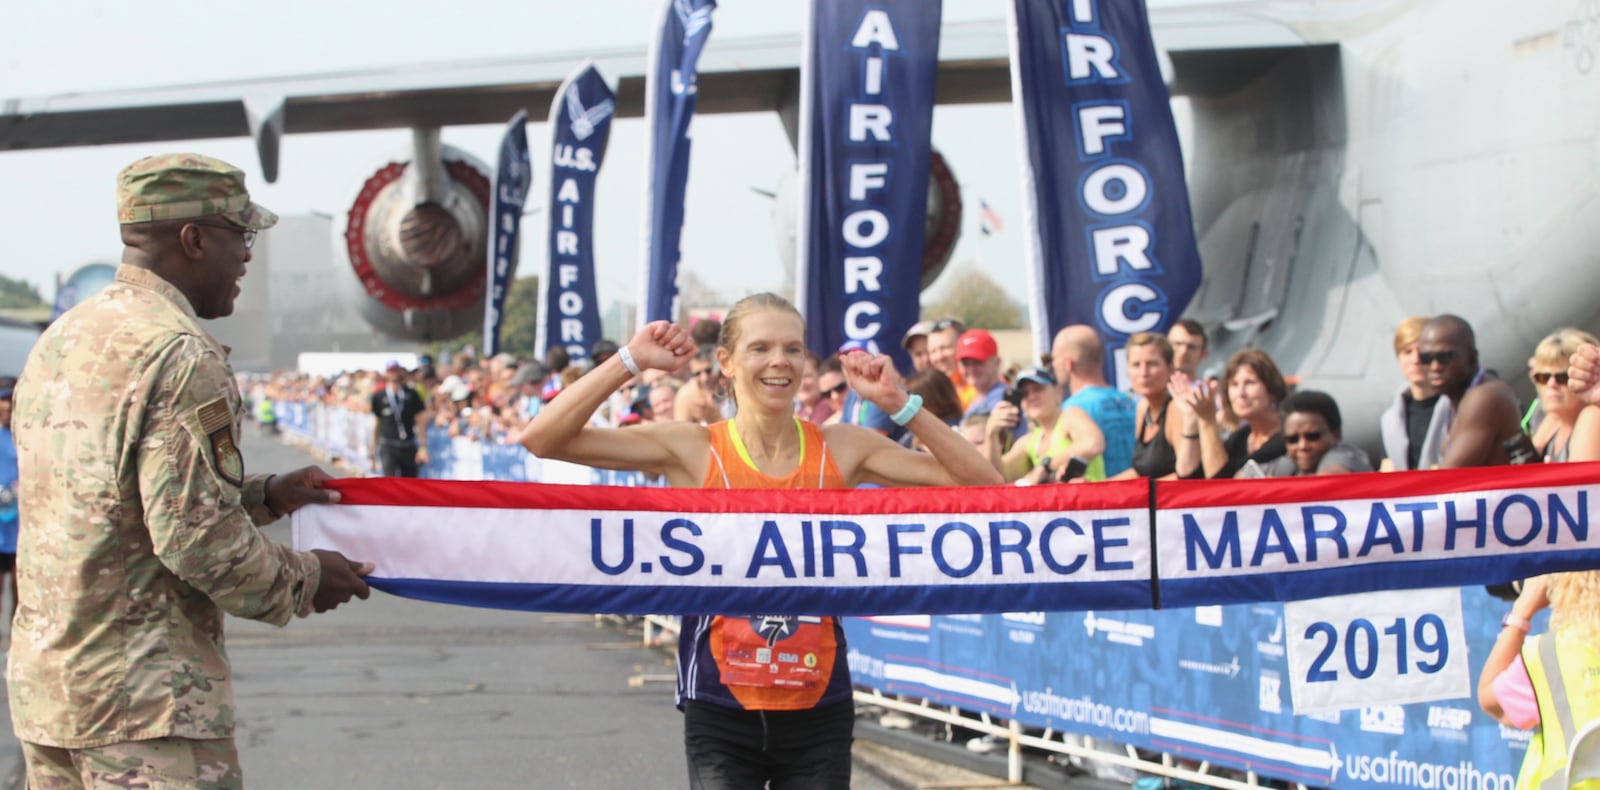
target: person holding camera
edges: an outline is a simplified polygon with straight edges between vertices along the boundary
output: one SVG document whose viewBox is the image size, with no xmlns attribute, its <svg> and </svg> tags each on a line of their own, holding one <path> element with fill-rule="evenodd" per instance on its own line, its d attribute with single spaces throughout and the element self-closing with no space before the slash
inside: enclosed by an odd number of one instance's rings
<svg viewBox="0 0 1600 790">
<path fill-rule="evenodd" d="M 1022 485 L 1075 480 L 1098 481 L 1106 478 L 1102 456 L 1106 445 L 1104 436 L 1089 415 L 1079 407 L 1062 408 L 1061 390 L 1053 374 L 1044 368 L 1030 366 L 1019 374 L 1014 388 L 1010 388 L 991 413 L 986 425 L 985 454 L 1007 481 Z M 1035 427 L 1004 451 L 1005 436 L 1025 415 Z"/>
<path fill-rule="evenodd" d="M 957 342 L 956 356 L 965 381 L 975 388 L 977 395 L 965 410 L 963 416 L 978 414 L 992 414 L 1004 398 L 1010 387 L 1001 375 L 1001 361 L 996 340 L 988 331 L 981 329 L 971 329 L 961 334 Z M 1028 421 L 1023 417 L 1012 427 L 1012 440 L 1021 439 L 1030 429 Z"/>
</svg>

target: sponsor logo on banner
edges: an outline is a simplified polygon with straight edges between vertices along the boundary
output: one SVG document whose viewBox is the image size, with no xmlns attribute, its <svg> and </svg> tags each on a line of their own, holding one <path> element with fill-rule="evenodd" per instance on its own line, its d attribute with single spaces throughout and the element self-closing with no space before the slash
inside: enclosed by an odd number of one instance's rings
<svg viewBox="0 0 1600 790">
<path fill-rule="evenodd" d="M 1259 677 L 1258 692 L 1258 707 L 1261 711 L 1274 714 L 1283 712 L 1281 689 L 1281 676 L 1276 671 L 1268 670 L 1262 670 Z"/>
<path fill-rule="evenodd" d="M 1196 624 L 1220 628 L 1223 624 L 1223 611 L 1220 605 L 1194 607 L 1194 616 Z"/>
<path fill-rule="evenodd" d="M 807 346 L 825 355 L 850 340 L 874 341 L 903 367 L 909 363 L 899 339 L 919 318 L 931 152 L 931 129 L 942 5 L 919 0 L 813 0 L 807 20 L 801 74 L 799 163 L 801 191 L 797 252 L 796 304 L 807 321 Z"/>
<path fill-rule="evenodd" d="M 1188 659 L 1180 659 L 1179 666 L 1184 669 L 1233 678 L 1239 674 L 1241 669 L 1239 658 L 1235 654 L 1228 663 L 1205 662 Z"/>
<path fill-rule="evenodd" d="M 1084 627 L 1089 637 L 1093 638 L 1098 634 L 1103 635 L 1106 641 L 1134 646 L 1142 646 L 1146 640 L 1155 638 L 1155 627 L 1150 624 L 1131 622 L 1118 619 L 1108 618 L 1093 611 L 1088 611 L 1084 619 Z"/>
<path fill-rule="evenodd" d="M 936 629 L 943 633 L 971 637 L 983 637 L 986 632 L 984 626 L 984 616 L 975 614 L 953 614 L 936 618 L 935 623 Z"/>
<path fill-rule="evenodd" d="M 549 121 L 552 138 L 548 236 L 546 268 L 540 280 L 539 320 L 534 353 L 542 358 L 550 346 L 563 346 L 574 361 L 586 359 L 601 333 L 593 248 L 596 179 L 604 157 L 615 106 L 613 93 L 593 64 L 581 64 L 561 85 L 552 104 Z"/>
<path fill-rule="evenodd" d="M 1397 705 L 1380 705 L 1360 708 L 1360 729 L 1365 732 L 1380 733 L 1392 735 L 1404 735 L 1406 730 L 1405 723 L 1406 718 L 1404 707 Z"/>
<path fill-rule="evenodd" d="M 1009 612 L 1001 614 L 1001 618 L 1007 627 L 1007 637 L 1010 642 L 1021 644 L 1033 644 L 1046 624 L 1046 616 L 1044 612 Z"/>
<path fill-rule="evenodd" d="M 1500 738 L 1514 748 L 1525 750 L 1529 744 L 1533 733 L 1529 730 L 1524 730 L 1500 724 L 1498 725 Z"/>
<path fill-rule="evenodd" d="M 1266 640 L 1257 642 L 1257 650 L 1260 655 L 1273 658 L 1282 658 L 1286 655 L 1284 640 L 1284 617 L 1275 615 L 1273 629 L 1269 634 Z"/>
<path fill-rule="evenodd" d="M 1435 738 L 1463 742 L 1467 741 L 1467 730 L 1474 718 L 1471 711 L 1458 708 L 1429 705 L 1427 717 L 1428 726 Z"/>
</svg>

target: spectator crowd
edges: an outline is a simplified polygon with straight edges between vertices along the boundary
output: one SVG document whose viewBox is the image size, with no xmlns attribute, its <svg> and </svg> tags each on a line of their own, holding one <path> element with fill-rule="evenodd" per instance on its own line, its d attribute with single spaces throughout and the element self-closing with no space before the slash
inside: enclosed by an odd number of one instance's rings
<svg viewBox="0 0 1600 790">
<path fill-rule="evenodd" d="M 1529 359 L 1527 373 L 1539 397 L 1524 410 L 1505 379 L 1479 365 L 1473 330 L 1462 318 L 1407 318 L 1394 333 L 1394 354 L 1404 382 L 1380 420 L 1381 452 L 1377 458 L 1345 440 L 1339 403 L 1322 391 L 1296 389 L 1267 352 L 1249 347 L 1216 364 L 1201 324 L 1185 318 L 1165 334 L 1139 333 L 1125 343 L 1130 392 L 1116 391 L 1103 377 L 1105 347 L 1091 327 L 1069 326 L 1057 333 L 1049 353 L 1031 365 L 1005 364 L 993 333 L 952 318 L 918 322 L 902 339 L 912 366 L 905 383 L 939 419 L 968 437 L 1009 481 L 1018 484 L 1114 479 L 1267 477 L 1600 459 L 1600 406 L 1590 405 L 1567 389 L 1569 358 L 1594 337 L 1578 329 L 1561 329 L 1542 340 Z M 567 386 L 618 350 L 615 341 L 600 340 L 576 363 L 564 348 L 552 348 L 543 360 L 518 359 L 507 353 L 481 359 L 469 349 L 438 362 L 425 355 L 413 370 L 392 363 L 386 371 L 350 371 L 327 377 L 294 372 L 244 377 L 243 387 L 264 427 L 275 423 L 273 404 L 315 404 L 353 414 L 389 415 L 385 389 L 391 381 L 410 390 L 422 405 L 414 427 L 424 440 L 416 463 L 427 466 L 427 441 L 466 439 L 485 446 L 513 446 L 528 420 Z M 648 370 L 616 391 L 592 416 L 592 425 L 615 427 L 674 420 L 711 424 L 736 412 L 727 383 L 714 355 L 719 321 L 704 318 L 689 330 L 700 351 L 676 371 Z M 811 423 L 853 423 L 915 448 L 909 432 L 851 390 L 842 371 L 841 354 L 882 351 L 875 344 L 853 341 L 825 359 L 808 353 L 795 403 L 795 415 Z M 395 431 L 373 431 L 366 458 L 377 471 Z M 408 436 L 412 409 L 402 407 L 408 424 L 398 432 Z"/>
</svg>

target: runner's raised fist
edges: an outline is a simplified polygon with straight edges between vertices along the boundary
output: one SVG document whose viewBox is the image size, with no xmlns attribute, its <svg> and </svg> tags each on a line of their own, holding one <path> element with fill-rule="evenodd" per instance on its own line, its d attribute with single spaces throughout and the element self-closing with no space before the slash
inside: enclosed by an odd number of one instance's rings
<svg viewBox="0 0 1600 790">
<path fill-rule="evenodd" d="M 640 329 L 626 347 L 641 370 L 649 369 L 674 370 L 696 352 L 696 346 L 690 334 L 680 326 L 663 320 L 651 322 Z"/>
</svg>

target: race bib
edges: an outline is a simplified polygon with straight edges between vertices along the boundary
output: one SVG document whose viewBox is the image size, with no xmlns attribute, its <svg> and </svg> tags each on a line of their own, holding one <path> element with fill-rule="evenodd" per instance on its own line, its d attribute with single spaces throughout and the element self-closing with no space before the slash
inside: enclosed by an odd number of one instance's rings
<svg viewBox="0 0 1600 790">
<path fill-rule="evenodd" d="M 739 687 L 798 691 L 819 690 L 826 685 L 833 665 L 837 646 L 831 617 L 767 616 L 741 617 L 718 616 L 713 625 L 711 646 L 723 684 L 738 692 Z"/>
</svg>

